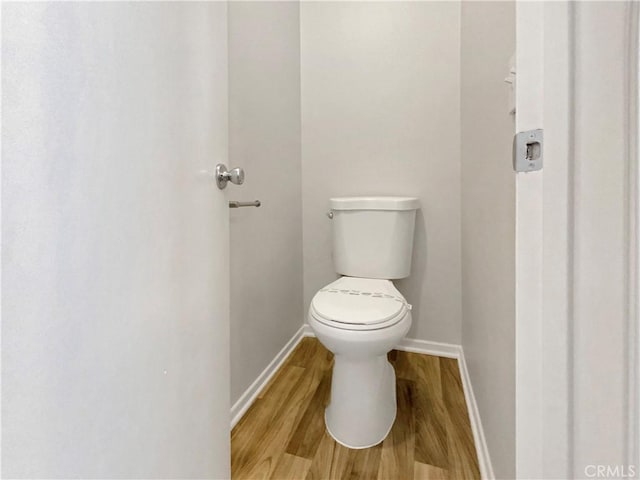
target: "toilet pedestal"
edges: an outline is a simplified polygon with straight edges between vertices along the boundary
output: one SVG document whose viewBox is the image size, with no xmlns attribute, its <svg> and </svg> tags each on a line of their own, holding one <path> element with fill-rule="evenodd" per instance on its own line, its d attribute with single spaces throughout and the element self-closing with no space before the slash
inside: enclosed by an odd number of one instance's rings
<svg viewBox="0 0 640 480">
<path fill-rule="evenodd" d="M 344 355 L 336 355 L 332 374 L 331 401 L 325 412 L 325 423 L 328 431 L 337 442 L 352 449 L 368 448 L 382 442 L 392 428 L 396 415 L 396 400 L 395 373 L 385 354 L 369 358 L 350 358 Z"/>
</svg>

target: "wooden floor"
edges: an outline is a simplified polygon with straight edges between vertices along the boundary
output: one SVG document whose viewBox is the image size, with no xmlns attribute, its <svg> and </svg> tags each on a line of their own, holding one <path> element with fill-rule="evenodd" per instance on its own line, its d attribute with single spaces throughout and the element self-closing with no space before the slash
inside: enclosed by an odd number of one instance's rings
<svg viewBox="0 0 640 480">
<path fill-rule="evenodd" d="M 396 371 L 398 412 L 394 426 L 383 443 L 368 449 L 352 450 L 340 445 L 329 436 L 324 427 L 324 411 L 329 399 L 331 379 L 332 355 L 314 338 L 304 338 L 241 420 L 232 431 L 232 476 L 233 480 L 250 479 L 378 479 L 382 480 L 439 479 L 480 479 L 480 474 L 457 362 L 453 359 L 396 351 L 390 352 L 389 358 Z"/>
</svg>

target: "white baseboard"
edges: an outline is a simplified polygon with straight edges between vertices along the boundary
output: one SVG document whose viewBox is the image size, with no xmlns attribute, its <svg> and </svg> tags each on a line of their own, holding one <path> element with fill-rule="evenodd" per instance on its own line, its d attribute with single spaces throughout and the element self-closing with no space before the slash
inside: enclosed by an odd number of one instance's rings
<svg viewBox="0 0 640 480">
<path fill-rule="evenodd" d="M 450 344 L 405 338 L 396 348 L 403 351 L 457 359 L 474 439 L 482 480 L 495 479 L 477 405 L 473 391 L 463 351 L 460 345 Z M 232 421 L 231 425 L 232 429 L 248 409 L 258 395 L 277 371 L 288 356 L 303 338 L 315 336 L 309 325 L 304 324 L 295 334 L 247 390 L 233 406 L 231 410 Z"/>
<path fill-rule="evenodd" d="M 311 328 L 308 324 L 303 324 L 303 325 L 301 328 L 305 337 L 315 337 L 315 334 Z"/>
<path fill-rule="evenodd" d="M 474 394 L 462 347 L 459 345 L 459 353 L 458 362 L 463 388 L 471 425 L 482 479 L 485 480 L 491 480 L 495 478 L 487 444 L 483 429 L 479 411 Z"/>
<path fill-rule="evenodd" d="M 250 386 L 234 404 L 231 409 L 231 429 L 235 426 L 245 413 L 269 381 L 282 365 L 285 360 L 298 344 L 303 337 L 310 336 L 307 332 L 311 330 L 307 325 L 303 325 L 299 329 Z"/>
<path fill-rule="evenodd" d="M 404 338 L 396 348 L 397 350 L 442 357 L 459 359 L 462 346 L 458 345 L 428 341 L 418 339 Z"/>
</svg>

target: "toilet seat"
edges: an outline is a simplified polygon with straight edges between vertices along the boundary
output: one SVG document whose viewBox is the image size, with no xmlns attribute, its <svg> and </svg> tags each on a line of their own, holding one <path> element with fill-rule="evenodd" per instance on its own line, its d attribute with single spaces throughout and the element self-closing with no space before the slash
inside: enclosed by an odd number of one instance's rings
<svg viewBox="0 0 640 480">
<path fill-rule="evenodd" d="M 401 321 L 407 314 L 411 307 L 390 280 L 380 279 L 371 279 L 351 277 L 341 277 L 316 293 L 310 305 L 310 314 L 318 321 L 324 324 L 335 328 L 347 330 L 377 330 L 389 327 Z"/>
</svg>

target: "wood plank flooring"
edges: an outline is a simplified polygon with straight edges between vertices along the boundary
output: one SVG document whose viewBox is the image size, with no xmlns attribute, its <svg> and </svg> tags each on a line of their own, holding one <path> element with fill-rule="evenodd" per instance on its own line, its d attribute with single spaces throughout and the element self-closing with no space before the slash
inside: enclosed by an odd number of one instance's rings
<svg viewBox="0 0 640 480">
<path fill-rule="evenodd" d="M 255 479 L 300 480 L 351 479 L 403 480 L 420 479 L 439 480 L 480 479 L 480 472 L 457 362 L 453 359 L 396 351 L 390 352 L 389 359 L 396 371 L 398 412 L 392 431 L 381 444 L 368 449 L 351 450 L 335 442 L 326 431 L 324 425 L 324 410 L 330 398 L 332 355 L 314 338 L 304 338 L 233 430 L 231 438 L 231 467 L 233 480 Z"/>
</svg>

